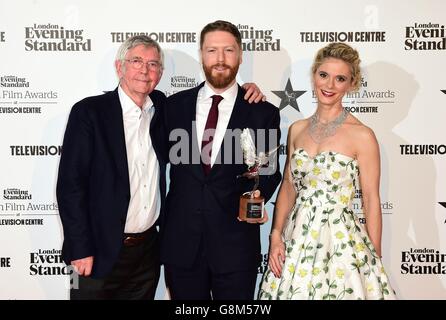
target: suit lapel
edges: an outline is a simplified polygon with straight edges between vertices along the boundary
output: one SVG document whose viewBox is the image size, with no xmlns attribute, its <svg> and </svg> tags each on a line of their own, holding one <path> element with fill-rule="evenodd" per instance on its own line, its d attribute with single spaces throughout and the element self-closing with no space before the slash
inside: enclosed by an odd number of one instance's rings
<svg viewBox="0 0 446 320">
<path fill-rule="evenodd" d="M 247 102 L 243 97 L 245 93 L 242 88 L 238 85 L 238 92 L 234 107 L 228 124 L 227 129 L 244 129 L 247 123 L 248 123 L 247 119 L 251 112 L 252 108 L 256 107 Z"/>
<path fill-rule="evenodd" d="M 105 122 L 104 125 L 107 139 L 117 167 L 118 174 L 129 184 L 129 178 L 127 156 L 122 112 L 122 108 L 119 99 L 118 91 L 117 89 L 110 93 L 107 102 L 107 110 L 104 117 Z"/>
<path fill-rule="evenodd" d="M 248 121 L 252 108 L 256 108 L 247 102 L 243 99 L 244 93 L 243 89 L 238 85 L 238 92 L 234 107 L 232 111 L 231 116 L 226 129 L 231 131 L 237 129 L 243 130 L 249 122 Z M 232 159 L 233 162 L 235 158 L 235 147 L 239 145 L 237 141 L 225 141 L 229 139 L 232 139 L 232 135 L 227 136 L 225 133 L 225 136 L 220 147 L 219 152 L 217 159 L 220 159 L 221 164 L 216 164 L 211 168 L 210 176 L 216 174 L 223 166 L 225 157 L 224 150 L 225 142 L 232 148 L 229 150 L 225 150 L 232 152 L 232 155 L 228 156 L 228 159 Z"/>
<path fill-rule="evenodd" d="M 162 148 L 165 148 L 165 144 L 167 143 L 167 138 L 165 136 L 165 131 L 163 121 L 162 112 L 163 112 L 162 108 L 165 108 L 165 97 L 157 98 L 153 92 L 150 96 L 151 100 L 152 100 L 155 111 L 150 122 L 150 126 L 149 130 L 150 136 L 155 153 L 159 162 L 165 162 L 164 155 Z"/>
<path fill-rule="evenodd" d="M 194 174 L 201 179 L 204 179 L 205 177 L 201 164 L 200 159 L 201 157 L 200 148 L 198 145 L 198 141 L 196 125 L 196 109 L 198 94 L 199 90 L 204 86 L 204 82 L 197 87 L 192 90 L 190 95 L 187 95 L 184 100 L 184 105 L 186 105 L 185 112 L 185 127 L 189 136 L 189 147 L 191 151 L 190 160 L 192 164 L 190 167 Z"/>
</svg>

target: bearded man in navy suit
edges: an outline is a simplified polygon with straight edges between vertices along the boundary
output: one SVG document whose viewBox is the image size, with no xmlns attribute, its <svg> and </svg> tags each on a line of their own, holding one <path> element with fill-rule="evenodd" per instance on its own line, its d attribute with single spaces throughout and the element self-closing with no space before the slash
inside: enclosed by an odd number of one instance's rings
<svg viewBox="0 0 446 320">
<path fill-rule="evenodd" d="M 253 129 L 256 139 L 264 132 L 264 146 L 257 144 L 258 152 L 274 149 L 280 142 L 280 118 L 278 108 L 267 102 L 261 102 L 251 107 L 243 98 L 244 93 L 235 80 L 242 57 L 241 34 L 233 24 L 225 21 L 216 21 L 205 26 L 200 36 L 200 53 L 206 81 L 195 88 L 178 93 L 168 98 L 165 111 L 166 126 L 169 136 L 170 185 L 161 226 L 161 259 L 165 266 L 166 281 L 173 299 L 253 299 L 258 267 L 261 260 L 259 225 L 238 221 L 239 198 L 244 192 L 252 190 L 254 182 L 238 177 L 248 169 L 242 161 L 236 161 L 241 151 L 239 141 L 241 131 L 246 128 Z M 272 165 L 276 170 L 260 177 L 260 191 L 267 201 L 273 194 L 281 179 L 277 157 Z"/>
</svg>

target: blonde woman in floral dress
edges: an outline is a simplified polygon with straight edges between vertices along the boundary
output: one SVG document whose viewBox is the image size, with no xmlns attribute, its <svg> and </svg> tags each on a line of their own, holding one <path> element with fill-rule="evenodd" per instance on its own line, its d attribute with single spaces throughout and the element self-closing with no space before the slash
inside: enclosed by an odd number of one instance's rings
<svg viewBox="0 0 446 320">
<path fill-rule="evenodd" d="M 374 132 L 345 110 L 342 105 L 342 99 L 345 93 L 359 89 L 361 77 L 359 64 L 360 60 L 357 51 L 343 43 L 332 43 L 318 51 L 312 68 L 313 86 L 318 102 L 317 109 L 312 117 L 291 124 L 288 135 L 288 156 L 283 180 L 279 191 L 270 238 L 269 266 L 263 277 L 259 293 L 259 299 L 396 299 L 381 261 L 381 246 L 382 220 L 379 191 L 380 169 L 380 157 L 378 144 Z M 356 188 L 361 188 L 366 224 L 361 224 L 351 208 Z"/>
</svg>

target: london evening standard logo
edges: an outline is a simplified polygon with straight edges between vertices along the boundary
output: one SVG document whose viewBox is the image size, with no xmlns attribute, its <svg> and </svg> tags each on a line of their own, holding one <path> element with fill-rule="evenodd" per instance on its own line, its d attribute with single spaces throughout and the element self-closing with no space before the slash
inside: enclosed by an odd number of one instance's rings
<svg viewBox="0 0 446 320">
<path fill-rule="evenodd" d="M 324 43 L 329 42 L 347 42 L 351 43 L 362 42 L 369 42 L 373 43 L 378 42 L 386 42 L 386 31 L 304 31 L 299 33 L 298 39 L 302 42 L 320 42 Z"/>
<path fill-rule="evenodd" d="M 0 43 L 3 42 L 4 42 L 6 41 L 5 36 L 6 38 L 5 33 L 4 31 L 0 31 Z"/>
<path fill-rule="evenodd" d="M 24 77 L 20 77 L 12 75 L 6 75 L 0 77 L 0 87 L 5 88 L 24 88 L 24 87 L 28 88 L 29 86 L 29 81 Z M 4 98 L 3 95 L 2 98 Z"/>
<path fill-rule="evenodd" d="M 112 43 L 121 43 L 133 36 L 140 35 L 144 35 L 160 43 L 197 43 L 197 36 L 196 32 L 179 31 L 173 32 L 158 32 L 160 31 L 152 32 L 130 32 L 114 31 L 110 33 L 112 39 Z"/>
<path fill-rule="evenodd" d="M 280 51 L 280 39 L 274 39 L 273 35 L 274 31 L 273 29 L 264 29 L 254 28 L 253 26 L 242 24 L 238 24 L 237 27 L 241 33 L 242 43 L 242 51 Z"/>
<path fill-rule="evenodd" d="M 30 200 L 32 199 L 32 195 L 30 194 L 28 190 L 22 190 L 18 188 L 8 188 L 3 190 L 3 200 Z"/>
<path fill-rule="evenodd" d="M 48 105 L 57 104 L 58 93 L 52 90 L 36 90 L 30 87 L 30 82 L 27 78 L 15 75 L 0 75 L 0 116 L 3 114 L 38 114 L 42 113 L 42 107 Z"/>
<path fill-rule="evenodd" d="M 442 253 L 438 250 L 430 248 L 425 248 L 421 249 L 417 248 L 411 248 L 408 250 L 401 252 L 401 274 L 446 274 L 446 254 Z"/>
<path fill-rule="evenodd" d="M 383 89 L 373 88 L 369 83 L 365 77 L 361 78 L 361 82 L 359 90 L 354 92 L 350 92 L 346 94 L 343 100 L 343 104 L 345 107 L 345 109 L 351 113 L 379 113 L 380 109 L 390 104 L 394 104 L 396 97 L 396 92 L 390 89 Z M 317 103 L 316 95 L 313 90 L 313 103 Z"/>
<path fill-rule="evenodd" d="M 91 39 L 85 38 L 83 29 L 67 29 L 56 24 L 46 23 L 48 24 L 37 24 L 35 23 L 31 26 L 25 27 L 25 51 L 42 51 L 46 52 L 57 51 L 91 51 Z"/>
<path fill-rule="evenodd" d="M 169 96 L 183 90 L 196 87 L 198 84 L 198 82 L 196 78 L 183 75 L 174 75 L 176 76 L 171 76 L 170 81 L 170 91 L 166 90 L 164 92 L 166 96 Z"/>
<path fill-rule="evenodd" d="M 444 26 L 437 23 L 416 23 L 412 26 L 405 26 L 405 50 L 446 50 L 446 35 Z"/>
<path fill-rule="evenodd" d="M 29 274 L 32 276 L 46 275 L 50 276 L 69 275 L 73 274 L 73 268 L 64 264 L 61 254 L 61 250 L 57 249 L 39 249 L 36 251 L 30 252 L 30 259 Z"/>
<path fill-rule="evenodd" d="M 33 225 L 43 225 L 44 223 L 42 216 L 46 216 L 57 215 L 58 207 L 57 203 L 54 202 L 50 203 L 38 203 L 25 200 L 32 200 L 32 196 L 28 190 L 23 190 L 16 188 L 8 188 L 3 191 L 3 199 L 4 201 L 0 202 L 0 226 Z"/>
</svg>

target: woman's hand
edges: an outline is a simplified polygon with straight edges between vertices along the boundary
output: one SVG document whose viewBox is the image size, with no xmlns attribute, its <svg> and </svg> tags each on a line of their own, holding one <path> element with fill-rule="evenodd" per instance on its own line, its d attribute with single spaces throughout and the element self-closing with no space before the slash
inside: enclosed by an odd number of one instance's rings
<svg viewBox="0 0 446 320">
<path fill-rule="evenodd" d="M 282 268 L 285 261 L 285 245 L 279 233 L 273 231 L 270 236 L 270 241 L 269 258 L 268 263 L 270 268 L 276 277 L 279 278 L 282 272 Z"/>
</svg>

